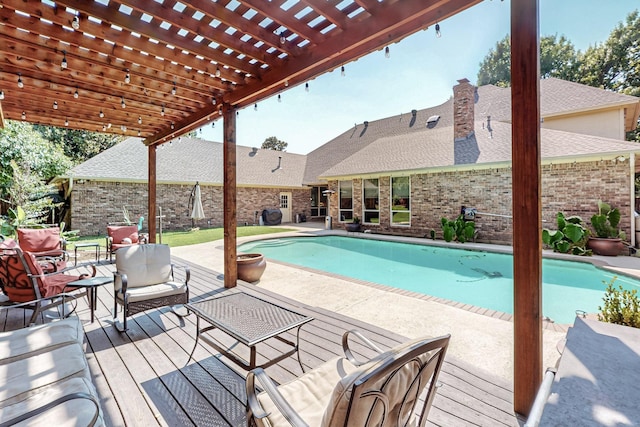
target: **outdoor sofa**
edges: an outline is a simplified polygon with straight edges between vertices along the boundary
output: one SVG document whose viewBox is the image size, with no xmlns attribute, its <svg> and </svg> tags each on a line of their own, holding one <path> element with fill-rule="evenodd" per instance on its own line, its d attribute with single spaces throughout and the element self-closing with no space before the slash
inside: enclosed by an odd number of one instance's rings
<svg viewBox="0 0 640 427">
<path fill-rule="evenodd" d="M 8 332 L 0 332 L 0 385 L 0 425 L 12 425 L 16 424 L 34 426 L 103 426 L 104 423 L 96 390 L 91 381 L 91 376 L 83 346 L 84 335 L 82 325 L 76 316 L 61 320 Z"/>
</svg>

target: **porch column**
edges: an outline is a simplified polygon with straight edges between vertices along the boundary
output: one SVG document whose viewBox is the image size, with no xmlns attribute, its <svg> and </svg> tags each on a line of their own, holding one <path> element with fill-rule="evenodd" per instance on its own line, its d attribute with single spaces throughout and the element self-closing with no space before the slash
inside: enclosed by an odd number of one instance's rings
<svg viewBox="0 0 640 427">
<path fill-rule="evenodd" d="M 542 297 L 541 188 L 540 116 L 539 99 L 539 0 L 511 0 L 511 67 L 512 119 L 512 187 L 514 275 L 514 411 L 527 417 L 542 379 Z"/>
<path fill-rule="evenodd" d="M 157 202 L 156 189 L 156 144 L 148 145 L 148 219 L 149 243 L 156 243 L 156 206 Z"/>
<path fill-rule="evenodd" d="M 237 257 L 237 231 L 236 180 L 236 109 L 225 102 L 223 106 L 224 146 L 224 190 L 223 198 L 224 220 L 224 284 L 225 288 L 231 288 L 236 286 L 237 278 L 237 265 L 236 261 Z"/>
</svg>

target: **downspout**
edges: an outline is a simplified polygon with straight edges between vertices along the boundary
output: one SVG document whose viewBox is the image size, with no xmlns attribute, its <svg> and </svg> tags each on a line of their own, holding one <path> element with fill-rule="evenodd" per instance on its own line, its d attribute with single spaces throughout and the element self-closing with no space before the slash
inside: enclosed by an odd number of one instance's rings
<svg viewBox="0 0 640 427">
<path fill-rule="evenodd" d="M 637 247 L 636 234 L 636 226 L 635 193 L 635 155 L 632 151 L 629 154 L 630 181 L 630 196 L 631 201 L 630 205 L 631 209 L 631 227 L 630 225 L 631 232 L 630 241 L 633 248 Z"/>
</svg>

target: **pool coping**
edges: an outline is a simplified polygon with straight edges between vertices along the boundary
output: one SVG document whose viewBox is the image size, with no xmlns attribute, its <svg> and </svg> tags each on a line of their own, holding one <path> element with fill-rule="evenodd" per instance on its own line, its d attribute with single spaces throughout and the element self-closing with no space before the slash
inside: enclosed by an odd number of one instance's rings
<svg viewBox="0 0 640 427">
<path fill-rule="evenodd" d="M 513 254 L 513 248 L 509 246 L 480 243 L 465 243 L 463 249 L 458 242 L 450 243 L 443 241 L 412 237 L 370 233 L 356 233 L 337 230 L 304 229 L 285 233 L 251 236 L 238 239 L 238 245 L 255 241 L 290 237 L 337 236 L 399 242 L 430 246 L 445 247 L 497 253 Z M 268 261 L 291 268 L 295 268 L 312 273 L 346 281 L 397 294 L 426 301 L 436 302 L 473 313 L 511 322 L 513 322 L 513 315 L 508 313 L 411 291 L 399 289 L 389 286 L 337 274 L 281 261 L 266 257 Z M 640 271 L 633 273 L 611 264 L 606 260 L 596 256 L 586 258 L 573 255 L 557 253 L 543 249 L 543 258 L 564 260 L 588 263 L 614 272 L 618 274 L 640 279 Z M 566 333 L 572 324 L 565 324 L 557 323 L 545 317 L 542 321 L 542 330 L 547 330 Z M 592 317 L 595 313 L 587 313 L 585 316 Z"/>
</svg>

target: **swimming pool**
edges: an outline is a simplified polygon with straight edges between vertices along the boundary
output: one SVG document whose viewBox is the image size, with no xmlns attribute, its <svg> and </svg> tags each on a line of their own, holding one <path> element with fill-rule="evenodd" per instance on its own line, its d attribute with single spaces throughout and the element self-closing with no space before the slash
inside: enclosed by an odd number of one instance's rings
<svg viewBox="0 0 640 427">
<path fill-rule="evenodd" d="M 376 283 L 513 314 L 513 263 L 511 255 L 452 248 L 337 236 L 279 238 L 256 241 L 240 245 L 238 250 L 242 252 L 259 252 L 272 259 Z M 599 310 L 607 283 L 617 274 L 595 267 L 589 263 L 543 259 L 543 314 L 558 323 L 573 323 L 576 309 L 591 313 Z M 626 276 L 617 275 L 616 285 L 621 285 L 629 289 L 640 289 L 640 282 Z"/>
</svg>

